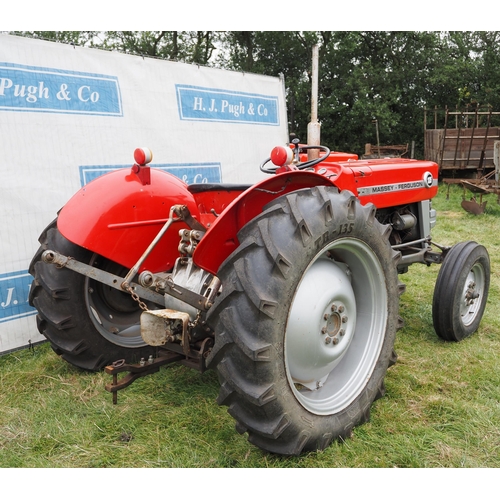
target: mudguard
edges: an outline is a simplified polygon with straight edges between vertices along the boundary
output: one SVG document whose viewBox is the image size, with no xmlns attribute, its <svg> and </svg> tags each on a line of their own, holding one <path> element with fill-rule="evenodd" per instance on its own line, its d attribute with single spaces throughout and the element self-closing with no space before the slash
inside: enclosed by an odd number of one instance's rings
<svg viewBox="0 0 500 500">
<path fill-rule="evenodd" d="M 186 184 L 173 175 L 147 166 L 140 167 L 136 165 L 130 169 L 121 169 L 104 175 L 87 184 L 71 198 L 59 213 L 57 225 L 62 235 L 74 243 L 129 268 L 136 263 L 168 219 L 171 206 L 178 204 L 186 205 L 195 219 L 200 220 L 200 215 L 193 196 L 188 190 Z M 175 221 L 144 263 L 140 270 L 148 269 L 153 272 L 167 271 L 172 268 L 178 255 L 179 230 L 189 227 L 183 221 Z"/>
<path fill-rule="evenodd" d="M 222 213 L 211 226 L 209 230 L 197 246 L 192 258 L 196 265 L 216 275 L 221 263 L 239 246 L 237 233 L 245 224 L 261 213 L 264 206 L 275 198 L 296 190 L 322 185 L 331 186 L 332 182 L 327 177 L 308 171 L 295 170 L 268 178 L 251 187 L 239 195 Z"/>
</svg>

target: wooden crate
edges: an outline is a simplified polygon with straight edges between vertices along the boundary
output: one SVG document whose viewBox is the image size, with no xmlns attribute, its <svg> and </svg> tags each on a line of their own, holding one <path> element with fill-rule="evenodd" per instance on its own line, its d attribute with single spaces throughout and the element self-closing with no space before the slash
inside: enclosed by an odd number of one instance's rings
<svg viewBox="0 0 500 500">
<path fill-rule="evenodd" d="M 494 168 L 493 157 L 494 142 L 500 140 L 500 127 L 494 127 L 484 128 L 449 129 L 434 129 L 425 131 L 425 158 L 436 162 L 444 170 L 467 170 L 490 169 Z"/>
</svg>

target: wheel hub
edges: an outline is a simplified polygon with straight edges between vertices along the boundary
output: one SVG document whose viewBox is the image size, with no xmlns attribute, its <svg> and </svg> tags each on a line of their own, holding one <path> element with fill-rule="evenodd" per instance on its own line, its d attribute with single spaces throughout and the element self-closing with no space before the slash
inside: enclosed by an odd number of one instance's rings
<svg viewBox="0 0 500 500">
<path fill-rule="evenodd" d="M 382 266 L 376 254 L 368 244 L 359 239 L 346 238 L 333 243 L 321 251 L 305 271 L 297 286 L 287 321 L 285 341 L 285 349 L 287 376 L 294 395 L 304 408 L 315 414 L 323 415 L 336 413 L 350 404 L 367 383 L 374 369 L 384 341 L 384 332 L 387 327 L 388 307 L 388 294 Z"/>
<path fill-rule="evenodd" d="M 117 290 L 86 277 L 85 282 L 85 300 L 90 319 L 101 336 L 113 344 L 129 348 L 137 348 L 147 346 L 140 334 L 140 319 L 141 309 L 129 294 Z M 121 277 L 126 274 L 126 269 L 111 261 L 105 260 L 94 254 L 89 264 Z"/>
<path fill-rule="evenodd" d="M 485 276 L 483 268 L 476 263 L 470 271 L 465 283 L 460 308 L 460 315 L 465 326 L 470 325 L 476 317 L 482 303 L 482 299 L 481 297 L 484 292 L 485 284 Z"/>
<path fill-rule="evenodd" d="M 337 345 L 345 337 L 346 329 L 349 325 L 348 324 L 349 319 L 346 313 L 345 315 L 346 310 L 345 305 L 340 301 L 336 301 L 330 306 L 331 314 L 325 313 L 324 317 L 325 325 L 321 330 L 321 334 L 325 336 L 325 343 L 328 344 Z"/>
<path fill-rule="evenodd" d="M 293 380 L 310 390 L 315 390 L 321 387 L 331 371 L 344 355 L 352 338 L 352 333 L 355 327 L 356 307 L 354 293 L 347 274 L 339 265 L 328 259 L 321 258 L 317 260 L 310 268 L 303 278 L 290 314 L 289 327 L 287 334 L 289 349 L 289 365 Z"/>
<path fill-rule="evenodd" d="M 474 304 L 475 299 L 479 298 L 479 293 L 476 292 L 476 284 L 474 281 L 470 281 L 468 285 L 467 284 L 467 289 L 465 295 L 465 304 L 468 306 Z"/>
</svg>

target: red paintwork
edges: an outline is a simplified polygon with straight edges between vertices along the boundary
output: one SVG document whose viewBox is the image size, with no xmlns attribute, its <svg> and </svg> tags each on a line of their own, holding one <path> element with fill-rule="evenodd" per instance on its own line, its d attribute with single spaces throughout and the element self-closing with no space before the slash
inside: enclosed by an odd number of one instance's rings
<svg viewBox="0 0 500 500">
<path fill-rule="evenodd" d="M 186 184 L 176 177 L 163 171 L 151 168 L 149 173 L 151 180 L 150 184 L 143 184 L 143 177 L 135 165 L 130 169 L 121 169 L 99 177 L 85 186 L 72 197 L 63 208 L 58 217 L 58 230 L 69 240 L 76 244 L 99 254 L 129 268 L 135 264 L 168 219 L 171 206 L 177 204 L 187 205 L 192 215 L 199 220 L 199 213 L 193 196 L 188 192 Z M 141 270 L 148 269 L 154 273 L 171 269 L 178 255 L 179 230 L 188 227 L 182 222 L 175 222 L 142 266 Z"/>
<path fill-rule="evenodd" d="M 386 159 L 381 160 L 349 161 L 341 163 L 323 162 L 315 167 L 315 172 L 296 170 L 280 174 L 267 179 L 245 191 L 234 201 L 216 221 L 198 245 L 193 256 L 194 264 L 216 275 L 220 265 L 239 245 L 237 234 L 240 228 L 260 213 L 265 205 L 275 198 L 292 191 L 318 185 L 334 185 L 341 190 L 348 190 L 360 198 L 362 204 L 372 203 L 379 208 L 395 206 L 430 199 L 437 194 L 437 184 L 429 188 L 424 187 L 402 192 L 383 192 L 379 194 L 359 195 L 359 189 L 373 186 L 420 181 L 426 172 L 430 172 L 437 181 L 438 166 L 432 162 L 401 159 Z"/>
<path fill-rule="evenodd" d="M 328 178 L 313 172 L 308 172 L 297 170 L 268 178 L 253 186 L 236 198 L 233 202 L 215 222 L 197 246 L 193 256 L 194 264 L 216 275 L 220 265 L 239 245 L 237 234 L 240 228 L 260 213 L 265 205 L 274 199 L 284 194 L 304 188 L 308 188 L 320 185 L 332 185 Z"/>
<path fill-rule="evenodd" d="M 194 252 L 193 261 L 200 267 L 216 275 L 221 264 L 239 245 L 237 233 L 248 222 L 262 212 L 264 206 L 275 198 L 299 189 L 323 185 L 351 191 L 363 204 L 372 203 L 378 208 L 403 205 L 433 198 L 437 193 L 438 165 L 432 162 L 400 159 L 355 160 L 356 155 L 345 153 L 333 153 L 327 160 L 315 166 L 313 170 L 294 170 L 272 176 L 245 190 L 242 186 L 236 190 L 221 185 L 220 189 L 190 193 L 186 184 L 174 176 L 159 170 L 134 165 L 131 169 L 123 169 L 100 177 L 83 188 L 68 202 L 59 214 L 58 227 L 62 234 L 72 242 L 130 268 L 135 264 L 168 219 L 171 206 L 178 204 L 187 205 L 192 215 L 208 229 Z M 181 221 L 174 223 L 140 269 L 155 272 L 170 270 L 178 256 L 179 230 L 188 227 Z M 421 181 L 429 171 L 436 182 L 432 186 L 398 190 L 390 186 Z"/>
<path fill-rule="evenodd" d="M 193 194 L 200 214 L 200 221 L 205 227 L 210 228 L 218 216 L 233 202 L 235 198 L 241 194 L 246 189 L 234 190 L 225 190 L 221 184 L 221 189 L 205 191 L 196 193 Z"/>
<path fill-rule="evenodd" d="M 430 161 L 421 161 L 397 158 L 389 158 L 387 159 L 359 160 L 360 161 L 335 164 L 327 169 L 341 169 L 343 175 L 338 175 L 337 179 L 332 176 L 332 181 L 340 190 L 348 189 L 358 196 L 362 204 L 372 203 L 378 208 L 383 208 L 416 202 L 431 199 L 437 194 L 438 165 Z M 360 196 L 359 190 L 362 188 L 399 183 L 405 183 L 422 180 L 425 172 L 430 172 L 437 183 L 432 187 L 403 191 L 388 192 L 364 196 Z"/>
</svg>

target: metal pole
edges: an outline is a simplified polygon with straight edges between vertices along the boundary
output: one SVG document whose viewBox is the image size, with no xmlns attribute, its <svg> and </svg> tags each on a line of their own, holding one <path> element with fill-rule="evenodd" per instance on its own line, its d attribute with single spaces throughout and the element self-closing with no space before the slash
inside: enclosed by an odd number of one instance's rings
<svg viewBox="0 0 500 500">
<path fill-rule="evenodd" d="M 319 49 L 318 45 L 314 45 L 312 51 L 312 82 L 311 105 L 311 120 L 307 128 L 307 143 L 310 145 L 320 145 L 320 124 L 318 121 L 318 71 Z M 319 158 L 319 149 L 312 149 L 308 151 L 308 160 Z"/>
<path fill-rule="evenodd" d="M 495 181 L 497 185 L 500 179 L 500 141 L 494 141 L 494 155 L 495 175 Z"/>
<path fill-rule="evenodd" d="M 378 154 L 378 158 L 380 158 L 381 157 L 380 152 L 380 145 L 379 134 L 378 121 L 379 120 L 375 119 L 371 121 L 375 124 L 376 130 L 377 146 Z"/>
</svg>

